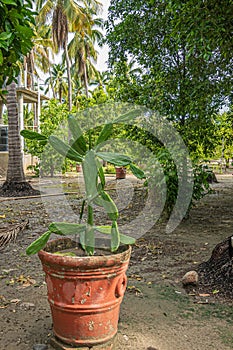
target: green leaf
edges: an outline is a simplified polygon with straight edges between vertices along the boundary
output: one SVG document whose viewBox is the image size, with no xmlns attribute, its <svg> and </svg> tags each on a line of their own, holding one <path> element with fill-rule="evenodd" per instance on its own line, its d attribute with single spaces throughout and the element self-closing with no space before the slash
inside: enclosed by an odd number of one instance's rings
<svg viewBox="0 0 233 350">
<path fill-rule="evenodd" d="M 80 243 L 84 251 L 85 249 L 86 251 L 85 239 L 86 231 L 86 230 L 79 233 L 79 237 Z"/>
<path fill-rule="evenodd" d="M 120 242 L 124 244 L 131 245 L 135 244 L 136 240 L 136 239 L 127 235 L 121 234 L 120 235 Z"/>
<path fill-rule="evenodd" d="M 87 196 L 87 200 L 90 201 L 95 197 L 96 197 L 98 193 L 97 188 L 97 181 L 98 171 L 94 152 L 91 149 L 85 156 L 82 163 L 83 167 L 83 172 L 84 176 L 85 186 Z"/>
<path fill-rule="evenodd" d="M 134 120 L 134 119 L 142 114 L 142 110 L 140 109 L 137 109 L 130 111 L 124 114 L 123 114 L 119 117 L 114 120 L 113 123 L 121 123 L 128 122 Z"/>
<path fill-rule="evenodd" d="M 17 6 L 17 3 L 15 1 L 11 0 L 2 0 L 3 3 L 7 5 L 10 5 Z"/>
<path fill-rule="evenodd" d="M 1 48 L 0 50 L 0 65 L 4 64 L 3 63 L 3 56 Z"/>
<path fill-rule="evenodd" d="M 96 197 L 99 198 L 96 200 L 99 201 L 99 204 L 96 201 L 96 204 L 101 206 L 105 209 L 110 219 L 116 221 L 119 215 L 118 210 L 116 205 L 112 199 L 109 195 L 109 194 L 104 191 L 101 191 L 100 193 L 100 197 Z"/>
<path fill-rule="evenodd" d="M 11 38 L 12 34 L 13 33 L 2 32 L 0 35 L 0 40 L 4 40 L 4 41 L 10 38 Z"/>
<path fill-rule="evenodd" d="M 100 145 L 100 147 L 102 143 L 108 140 L 110 136 L 112 133 L 113 128 L 113 124 L 112 123 L 108 123 L 107 125 L 106 123 L 102 130 L 96 142 L 96 146 Z M 95 148 L 98 149 L 99 149 L 99 147 Z"/>
<path fill-rule="evenodd" d="M 142 179 L 146 178 L 145 173 L 139 168 L 133 164 L 131 162 L 130 167 L 131 172 L 132 170 L 133 176 L 134 174 L 137 178 Z"/>
<path fill-rule="evenodd" d="M 131 159 L 127 156 L 122 154 L 117 153 L 105 152 L 97 152 L 96 155 L 105 161 L 106 161 L 117 166 L 125 166 L 131 163 Z"/>
<path fill-rule="evenodd" d="M 24 129 L 20 132 L 21 136 L 22 136 L 27 139 L 34 140 L 43 141 L 47 141 L 48 138 L 46 136 L 34 131 Z"/>
<path fill-rule="evenodd" d="M 81 224 L 62 222 L 54 222 L 49 225 L 49 230 L 54 233 L 61 235 L 80 235 L 80 233 L 84 232 L 86 227 L 86 225 L 85 224 Z"/>
<path fill-rule="evenodd" d="M 98 173 L 101 183 L 101 189 L 104 189 L 105 185 L 105 177 L 102 164 L 100 162 L 97 158 L 96 160 L 98 169 Z"/>
<path fill-rule="evenodd" d="M 113 226 L 108 225 L 104 225 L 102 226 L 97 226 L 93 227 L 96 228 L 94 229 L 101 233 L 106 234 L 111 234 L 111 227 Z"/>
<path fill-rule="evenodd" d="M 26 250 L 26 254 L 28 255 L 32 255 L 38 253 L 46 244 L 49 239 L 50 236 L 52 232 L 51 231 L 47 231 L 36 240 L 29 245 Z"/>
<path fill-rule="evenodd" d="M 123 244 L 131 245 L 135 244 L 136 240 L 135 238 L 125 235 L 120 233 L 120 242 Z M 112 226 L 108 225 L 103 225 L 105 226 L 95 226 L 95 230 L 96 230 L 101 233 L 110 235 L 111 233 Z"/>
<path fill-rule="evenodd" d="M 120 234 L 118 228 L 118 226 L 116 221 L 113 221 L 111 231 L 111 251 L 116 251 L 118 248 L 120 244 Z"/>
<path fill-rule="evenodd" d="M 48 140 L 52 147 L 60 154 L 67 158 L 78 162 L 82 162 L 83 159 L 81 155 L 71 147 L 55 136 L 50 136 Z"/>
<path fill-rule="evenodd" d="M 82 155 L 83 155 L 86 153 L 87 149 L 86 141 L 83 135 L 83 133 L 76 119 L 73 115 L 71 115 L 68 117 L 68 121 L 69 127 L 74 138 L 74 143 L 73 141 L 72 148 L 73 148 L 79 153 Z"/>
<path fill-rule="evenodd" d="M 30 36 L 34 34 L 32 29 L 33 28 L 20 25 L 17 25 L 15 28 L 18 33 L 18 35 L 19 35 L 25 39 L 26 37 L 26 39 L 32 37 Z M 26 43 L 23 43 L 26 47 L 29 43 L 24 42 Z"/>
</svg>

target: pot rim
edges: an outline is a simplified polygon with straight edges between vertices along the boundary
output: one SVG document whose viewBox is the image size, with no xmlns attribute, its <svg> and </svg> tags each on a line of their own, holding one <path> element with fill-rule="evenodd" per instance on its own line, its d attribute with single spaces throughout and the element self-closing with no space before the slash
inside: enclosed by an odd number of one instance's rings
<svg viewBox="0 0 233 350">
<path fill-rule="evenodd" d="M 94 268 L 109 267 L 115 265 L 121 265 L 124 263 L 129 261 L 132 249 L 130 245 L 120 245 L 122 251 L 111 254 L 104 255 L 82 256 L 63 256 L 49 252 L 43 249 L 38 252 L 38 255 L 42 263 L 54 265 L 63 265 L 68 267 L 88 269 L 88 268 L 92 269 Z M 45 249 L 48 249 L 48 247 L 54 245 L 55 241 L 58 244 L 63 241 L 72 241 L 72 239 L 68 237 L 62 237 L 64 238 L 55 239 L 50 241 L 46 244 Z"/>
</svg>

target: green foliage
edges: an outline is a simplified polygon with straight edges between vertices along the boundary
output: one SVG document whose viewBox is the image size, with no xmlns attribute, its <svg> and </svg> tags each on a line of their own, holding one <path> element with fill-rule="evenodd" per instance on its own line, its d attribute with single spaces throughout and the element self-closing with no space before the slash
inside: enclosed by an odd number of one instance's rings
<svg viewBox="0 0 233 350">
<path fill-rule="evenodd" d="M 42 138 L 40 142 L 38 142 L 31 132 L 31 139 L 29 139 L 28 130 L 24 130 L 23 135 L 26 139 L 26 151 L 37 157 L 41 158 L 42 152 L 44 156 L 40 160 L 40 176 L 49 175 L 53 176 L 56 171 L 60 171 L 62 157 L 58 156 L 56 151 L 51 147 L 46 146 L 47 142 L 44 142 L 44 139 L 40 136 L 38 136 Z M 54 100 L 50 100 L 47 104 L 43 106 L 41 113 L 40 120 L 40 129 L 46 140 L 57 128 L 60 125 L 67 120 L 68 116 L 68 110 L 65 104 L 61 104 Z"/>
<path fill-rule="evenodd" d="M 172 1 L 112 0 L 109 10 L 109 18 L 107 24 L 107 41 L 110 48 L 110 63 L 112 71 L 112 77 L 108 86 L 108 90 L 112 97 L 122 101 L 133 102 L 156 110 L 171 120 L 180 132 L 191 152 L 199 152 L 206 156 L 212 151 L 215 145 L 213 116 L 227 100 L 231 101 L 232 85 L 232 25 L 231 14 L 233 10 L 232 1 L 218 2 L 207 1 L 203 2 L 189 1 Z M 130 57 L 134 58 L 132 67 L 128 61 Z"/>
<path fill-rule="evenodd" d="M 28 0 L 24 1 L 18 0 L 3 0 L 0 4 L 0 89 L 2 89 L 6 83 L 8 84 L 19 75 L 19 61 L 23 62 L 23 57 L 29 52 L 33 45 L 32 43 L 33 31 L 32 26 L 34 23 L 34 18 L 35 12 L 32 11 L 32 1 Z"/>
<path fill-rule="evenodd" d="M 193 170 L 194 168 L 194 185 L 192 201 L 191 205 L 205 196 L 206 194 L 211 193 L 211 190 L 210 185 L 208 179 L 210 178 L 211 172 L 210 170 L 202 165 L 198 164 L 195 164 Z"/>
<path fill-rule="evenodd" d="M 175 162 L 170 154 L 167 149 L 160 147 L 155 152 L 158 163 L 156 165 L 154 161 L 148 166 L 153 168 L 153 173 L 156 180 L 156 186 L 160 195 L 165 196 L 166 200 L 163 213 L 165 217 L 169 217 L 176 203 L 177 199 L 179 182 L 178 179 L 178 174 Z M 209 172 L 201 165 L 197 163 L 193 163 L 193 175 L 194 173 L 192 198 L 189 207 L 189 211 L 194 204 L 199 200 L 209 193 L 211 193 L 211 189 L 208 180 L 209 176 Z M 161 174 L 161 167 L 163 171 L 163 174 Z"/>
<path fill-rule="evenodd" d="M 156 180 L 155 184 L 161 196 L 167 199 L 166 200 L 164 211 L 165 216 L 169 217 L 177 200 L 179 180 L 178 179 L 178 174 L 175 161 L 172 156 L 162 143 L 150 132 L 133 125 L 120 125 L 116 128 L 115 134 L 120 138 L 127 138 L 144 146 L 152 152 L 152 156 L 147 165 L 147 170 L 149 174 L 153 174 L 153 176 Z M 211 190 L 207 180 L 208 176 L 206 169 L 199 165 L 198 160 L 193 163 L 194 183 L 192 198 L 190 205 L 190 209 L 193 204 L 207 194 Z M 134 156 L 143 162 L 143 157 L 138 149 L 138 155 L 134 153 Z M 134 174 L 134 166 L 130 165 L 130 169 Z M 136 177 L 140 178 L 139 173 Z M 196 153 L 194 153 L 195 157 Z"/>
<path fill-rule="evenodd" d="M 216 132 L 215 136 L 217 145 L 216 146 L 215 151 L 215 155 L 218 159 L 220 158 L 224 158 L 227 167 L 229 167 L 229 164 L 231 158 L 232 160 L 233 152 L 233 113 L 232 106 L 231 109 L 227 112 L 222 113 L 224 114 L 218 114 L 216 117 L 215 122 L 216 128 Z"/>
<path fill-rule="evenodd" d="M 224 157 L 227 163 L 232 155 L 232 119 L 230 115 L 216 116 L 221 107 L 232 100 L 232 61 L 233 43 L 231 39 L 232 33 L 232 18 L 233 4 L 231 0 L 223 2 L 204 1 L 196 1 L 128 0 L 111 0 L 107 25 L 107 42 L 110 47 L 110 57 L 111 75 L 107 90 L 110 96 L 120 101 L 131 102 L 148 107 L 159 112 L 168 119 L 177 130 L 184 141 L 194 162 L 194 180 L 193 203 L 209 192 L 209 185 L 206 179 L 207 174 L 199 165 L 198 160 L 213 156 L 216 150 L 219 157 Z M 158 140 L 148 132 L 131 126 L 124 126 L 118 129 L 118 136 L 123 135 L 144 145 L 155 154 L 163 169 L 166 181 L 166 211 L 170 213 L 177 198 L 178 175 L 177 170 L 170 154 Z M 164 180 L 161 176 L 160 189 L 164 191 Z M 157 164 L 150 164 L 156 171 Z M 158 164 L 158 176 L 161 170 Z"/>
<path fill-rule="evenodd" d="M 115 167 L 111 164 L 107 164 L 106 168 L 105 166 L 104 169 L 104 173 L 109 174 L 115 174 L 116 172 Z"/>
<path fill-rule="evenodd" d="M 92 92 L 92 96 L 90 97 L 88 97 L 84 94 L 77 94 L 74 99 L 74 104 L 78 111 L 79 110 L 84 110 L 87 108 L 100 104 L 102 104 L 109 101 L 110 100 L 110 96 L 104 91 L 102 87 L 98 87 Z"/>
</svg>

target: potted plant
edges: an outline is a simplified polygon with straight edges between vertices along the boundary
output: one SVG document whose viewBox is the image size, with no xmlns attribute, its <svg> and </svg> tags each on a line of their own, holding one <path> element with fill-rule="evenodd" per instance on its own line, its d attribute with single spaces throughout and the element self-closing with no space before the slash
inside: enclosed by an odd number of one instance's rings
<svg viewBox="0 0 233 350">
<path fill-rule="evenodd" d="M 33 139 L 45 144 L 47 141 L 60 154 L 81 164 L 82 168 L 85 186 L 85 194 L 80 211 L 79 223 L 54 222 L 49 225 L 48 230 L 30 245 L 26 251 L 29 255 L 38 253 L 45 272 L 48 292 L 48 300 L 51 308 L 54 334 L 60 341 L 77 347 L 104 344 L 113 339 L 117 331 L 120 306 L 126 287 L 127 280 L 126 273 L 129 261 L 131 249 L 130 245 L 134 243 L 134 239 L 119 232 L 117 221 L 119 215 L 116 205 L 105 189 L 105 178 L 101 159 L 117 166 L 129 166 L 133 174 L 141 179 L 145 177 L 143 171 L 133 164 L 129 156 L 108 152 L 101 152 L 101 144 L 110 138 L 114 124 L 123 122 L 134 117 L 134 113 L 130 112 L 119 117 L 115 121 L 104 124 L 94 144 L 90 146 L 90 137 L 87 143 L 75 116 L 69 115 L 68 124 L 73 138 L 69 144 L 54 136 L 47 137 L 33 131 L 23 130 L 21 135 L 29 139 Z M 96 225 L 94 221 L 94 211 L 96 205 L 103 208 L 111 221 L 111 225 Z M 48 242 L 49 238 L 52 233 L 63 236 L 73 236 L 74 238 L 65 237 Z M 106 234 L 110 239 L 104 239 L 98 235 Z M 85 210 L 87 214 L 86 220 L 83 219 Z"/>
<path fill-rule="evenodd" d="M 126 177 L 126 168 L 123 166 L 117 166 L 115 167 L 116 171 L 116 180 L 123 179 L 127 178 Z"/>
<path fill-rule="evenodd" d="M 79 174 L 82 170 L 82 168 L 81 164 L 77 163 L 76 164 L 76 170 Z"/>
</svg>

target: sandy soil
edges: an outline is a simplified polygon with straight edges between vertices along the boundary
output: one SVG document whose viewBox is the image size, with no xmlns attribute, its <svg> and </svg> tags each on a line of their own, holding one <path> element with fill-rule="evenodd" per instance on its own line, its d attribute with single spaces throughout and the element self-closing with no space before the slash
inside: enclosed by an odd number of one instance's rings
<svg viewBox="0 0 233 350">
<path fill-rule="evenodd" d="M 199 263 L 208 260 L 215 245 L 232 234 L 233 217 L 232 213 L 233 201 L 233 175 L 218 176 L 219 183 L 213 185 L 215 193 L 207 196 L 191 211 L 188 219 L 181 223 L 177 229 L 171 234 L 165 234 L 165 225 L 161 223 L 156 224 L 144 237 L 140 238 L 134 248 L 128 272 L 128 288 L 121 309 L 119 328 L 115 349 L 150 350 L 232 350 L 233 337 L 232 332 L 233 318 L 232 303 L 221 296 L 221 290 L 209 293 L 194 291 L 188 295 L 182 286 L 181 279 L 185 272 L 195 269 Z M 62 222 L 68 214 L 63 208 L 64 196 L 52 196 L 43 198 L 8 200 L 0 199 L 0 226 L 5 228 L 28 218 L 29 226 L 19 234 L 15 243 L 11 243 L 0 252 L 0 350 L 31 350 L 35 344 L 48 344 L 48 349 L 53 350 L 49 343 L 52 332 L 52 326 L 43 273 L 37 256 L 29 257 L 25 255 L 25 248 L 32 240 L 45 230 L 51 218 L 44 208 L 50 208 Z M 54 192 L 55 184 L 45 180 L 45 191 Z M 71 200 L 74 210 L 79 209 L 80 201 L 75 201 L 71 194 Z M 70 191 L 76 190 L 70 184 L 71 180 L 67 180 L 66 185 Z M 128 205 L 129 209 L 125 214 L 129 217 L 133 206 Z M 141 206 L 140 197 L 136 206 Z"/>
</svg>

